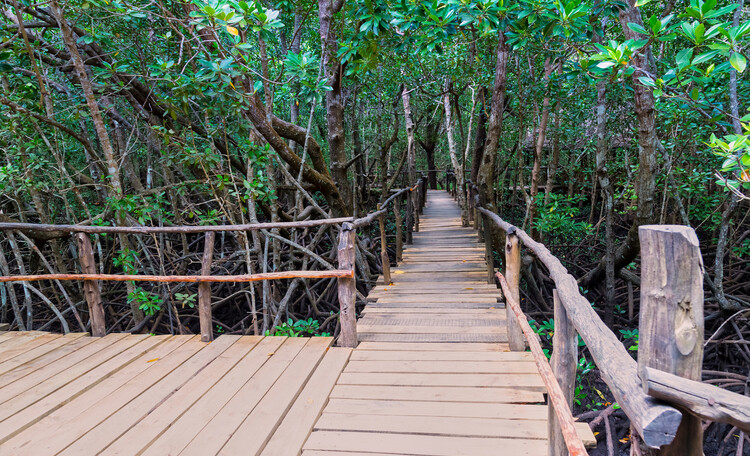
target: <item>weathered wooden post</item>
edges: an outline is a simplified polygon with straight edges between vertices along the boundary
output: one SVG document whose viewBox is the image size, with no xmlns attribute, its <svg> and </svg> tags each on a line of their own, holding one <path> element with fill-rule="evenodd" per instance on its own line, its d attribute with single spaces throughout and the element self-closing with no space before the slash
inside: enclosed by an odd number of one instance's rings
<svg viewBox="0 0 750 456">
<path fill-rule="evenodd" d="M 578 352 L 577 335 L 574 325 L 568 317 L 567 311 L 560 301 L 556 290 L 553 290 L 554 316 L 553 350 L 551 358 L 551 367 L 564 395 L 568 405 L 572 407 L 575 386 Z M 569 453 L 553 406 L 550 403 L 548 413 L 549 456 L 568 456 Z"/>
<path fill-rule="evenodd" d="M 638 362 L 639 373 L 645 384 L 645 367 L 653 368 L 696 381 L 701 381 L 704 336 L 703 265 L 698 239 L 693 229 L 687 226 L 665 225 L 649 225 L 639 227 L 641 251 L 641 285 Z M 661 447 L 660 455 L 679 456 L 703 456 L 703 436 L 701 419 L 684 411 L 682 420 L 672 443 Z"/>
<path fill-rule="evenodd" d="M 415 189 L 409 192 L 414 194 L 414 207 L 413 205 L 414 213 L 414 231 L 419 232 L 420 217 L 421 197 L 421 193 L 417 184 Z"/>
<path fill-rule="evenodd" d="M 406 244 L 412 244 L 412 234 L 414 229 L 414 225 L 413 196 L 411 191 L 406 191 L 406 209 L 405 214 L 406 220 Z"/>
<path fill-rule="evenodd" d="M 381 256 L 382 269 L 384 280 L 385 285 L 391 285 L 390 260 L 387 251 L 387 245 L 385 225 L 385 215 L 379 215 L 380 240 L 381 246 L 380 252 Z M 380 205 L 378 205 L 376 210 L 380 210 Z"/>
<path fill-rule="evenodd" d="M 201 341 L 208 342 L 214 340 L 213 333 L 213 325 L 211 303 L 211 282 L 199 282 L 198 289 L 199 321 L 200 323 Z M 202 261 L 201 275 L 205 276 L 210 275 L 214 246 L 215 232 L 210 231 L 205 234 L 204 251 Z"/>
<path fill-rule="evenodd" d="M 338 268 L 344 270 L 351 270 L 353 274 L 351 278 L 338 278 L 338 294 L 340 310 L 340 318 L 341 332 L 339 338 L 339 345 L 343 347 L 348 347 L 355 348 L 357 344 L 356 313 L 356 293 L 355 264 L 356 252 L 355 248 L 356 236 L 356 231 L 351 223 L 346 222 L 342 224 L 339 240 L 338 249 Z"/>
<path fill-rule="evenodd" d="M 515 226 L 507 232 L 505 250 L 505 276 L 507 280 L 514 299 L 520 304 L 520 293 L 519 289 L 521 260 L 519 239 L 515 232 Z M 514 312 L 506 305 L 506 311 L 507 329 L 509 345 L 511 351 L 524 351 L 526 346 L 521 328 Z M 485 238 L 486 242 L 491 242 L 491 232 L 488 226 L 485 225 Z"/>
<path fill-rule="evenodd" d="M 402 196 L 397 196 L 394 200 L 394 211 L 396 227 L 396 262 L 399 263 L 403 260 L 403 224 L 401 212 L 401 200 Z"/>
<path fill-rule="evenodd" d="M 101 296 L 98 284 L 98 281 L 90 281 L 88 280 L 84 282 L 84 294 L 88 307 L 91 325 L 91 335 L 95 337 L 101 337 L 106 335 L 106 331 L 105 314 L 103 308 Z M 82 233 L 77 233 L 76 236 L 80 265 L 82 273 L 87 274 L 96 274 L 96 269 L 93 249 L 88 234 Z"/>
<path fill-rule="evenodd" d="M 494 284 L 495 282 L 494 261 L 492 245 L 492 241 L 490 236 L 485 236 L 484 240 L 485 252 L 485 260 L 487 269 L 488 277 L 487 279 L 489 284 Z M 488 232 L 490 222 L 488 217 L 485 215 L 483 215 L 482 223 L 485 228 L 485 232 Z"/>
</svg>

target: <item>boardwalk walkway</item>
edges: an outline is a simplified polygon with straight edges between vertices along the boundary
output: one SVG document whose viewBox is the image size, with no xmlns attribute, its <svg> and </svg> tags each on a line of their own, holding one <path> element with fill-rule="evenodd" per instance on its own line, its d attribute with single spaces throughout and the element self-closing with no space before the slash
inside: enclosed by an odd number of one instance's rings
<svg viewBox="0 0 750 456">
<path fill-rule="evenodd" d="M 424 456 L 547 455 L 547 415 L 543 384 L 529 353 L 509 352 L 506 344 L 505 313 L 496 286 L 487 284 L 483 248 L 472 229 L 461 227 L 459 209 L 446 193 L 431 191 L 420 227 L 399 268 L 393 270 L 393 285 L 380 284 L 373 290 L 358 326 L 360 343 L 357 349 L 331 348 L 331 338 L 300 338 L 223 336 L 206 345 L 195 336 L 156 336 L 113 334 L 97 339 L 79 334 L 0 333 L 0 455 L 213 455 L 348 456 L 419 455 Z M 594 439 L 585 424 L 579 430 L 585 441 Z"/>
</svg>

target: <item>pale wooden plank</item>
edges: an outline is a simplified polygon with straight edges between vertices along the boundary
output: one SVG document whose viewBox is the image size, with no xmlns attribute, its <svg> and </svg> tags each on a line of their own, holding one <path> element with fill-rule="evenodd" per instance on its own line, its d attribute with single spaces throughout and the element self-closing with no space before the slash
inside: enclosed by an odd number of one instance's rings
<svg viewBox="0 0 750 456">
<path fill-rule="evenodd" d="M 331 390 L 348 360 L 351 350 L 347 348 L 332 348 L 325 356 L 280 425 L 276 430 L 261 454 L 266 456 L 299 455 L 303 445 L 308 437 L 328 400 Z"/>
<path fill-rule="evenodd" d="M 468 386 L 491 387 L 520 387 L 536 391 L 544 391 L 544 386 L 541 377 L 538 373 L 530 374 L 425 374 L 400 373 L 396 374 L 386 373 L 352 373 L 344 372 L 339 380 L 339 384 L 366 385 L 423 386 Z"/>
<path fill-rule="evenodd" d="M 7 338 L 4 343 L 0 347 L 0 353 L 7 351 L 26 344 L 33 340 L 42 336 L 47 335 L 47 333 L 43 333 L 35 331 L 31 331 L 19 332 L 15 331 L 13 332 L 9 332 Z"/>
<path fill-rule="evenodd" d="M 298 355 L 293 358 L 259 400 L 251 402 L 233 400 L 223 409 L 203 428 L 180 454 L 185 456 L 194 455 L 223 454 L 257 454 L 275 429 L 304 384 L 332 341 L 330 338 L 309 338 Z M 263 374 L 262 369 L 257 375 Z"/>
<path fill-rule="evenodd" d="M 533 358 L 531 352 L 495 352 L 479 351 L 475 352 L 467 351 L 428 351 L 406 350 L 380 351 L 368 350 L 356 350 L 352 355 L 350 361 L 407 361 L 411 360 L 420 361 L 499 361 L 508 363 L 511 362 L 533 362 Z"/>
<path fill-rule="evenodd" d="M 0 349 L 0 363 L 2 363 L 36 348 L 51 342 L 61 337 L 59 334 L 44 334 L 31 339 L 22 344 L 16 345 L 7 349 L 4 348 Z"/>
<path fill-rule="evenodd" d="M 548 415 L 547 405 L 538 405 L 499 403 L 408 401 L 384 400 L 364 400 L 331 398 L 323 413 L 342 413 L 380 415 L 384 415 L 453 417 L 494 418 L 500 419 L 511 417 L 518 420 L 546 420 Z"/>
<path fill-rule="evenodd" d="M 306 345 L 300 353 L 292 362 L 287 369 L 229 439 L 218 454 L 230 456 L 240 454 L 253 455 L 259 455 L 290 409 L 333 342 L 333 338 L 313 337 Z M 201 455 L 212 453 L 199 451 L 191 453 L 187 450 L 187 454 Z M 216 440 L 209 434 L 205 434 L 212 441 Z"/>
<path fill-rule="evenodd" d="M 380 308 L 375 305 L 368 305 L 360 312 L 364 315 L 378 316 L 385 315 L 406 315 L 414 317 L 418 317 L 424 314 L 434 314 L 437 312 L 428 308 L 408 307 L 409 306 Z M 503 315 L 499 308 L 495 309 L 475 309 L 453 308 L 439 310 L 439 314 L 449 318 L 458 318 L 462 317 L 481 318 L 485 316 L 493 317 L 499 314 Z"/>
<path fill-rule="evenodd" d="M 339 432 L 319 431 L 312 434 L 305 445 L 305 449 L 365 452 L 377 452 L 414 455 L 419 456 L 497 456 L 498 450 L 502 449 L 503 454 L 511 454 L 515 456 L 541 456 L 547 453 L 547 445 L 545 441 L 495 438 L 481 438 L 438 436 L 431 436 L 400 434 L 389 434 L 358 432 Z"/>
<path fill-rule="evenodd" d="M 229 336 L 225 335 L 208 344 L 198 342 L 202 347 L 193 355 L 163 378 L 92 429 L 59 454 L 64 455 L 84 455 L 96 454 L 104 449 L 114 440 L 148 414 L 153 407 L 187 384 L 194 375 L 205 367 L 230 346 L 237 341 L 240 336 Z"/>
<path fill-rule="evenodd" d="M 425 326 L 407 325 L 391 326 L 383 324 L 367 324 L 360 323 L 356 326 L 359 332 L 368 333 L 397 334 L 405 333 L 412 334 L 434 334 L 441 335 L 450 333 L 451 334 L 505 334 L 506 329 L 499 326 L 485 326 L 481 327 L 469 326 Z"/>
<path fill-rule="evenodd" d="M 0 421 L 5 420 L 14 414 L 36 402 L 72 383 L 92 370 L 105 363 L 115 369 L 130 361 L 135 355 L 128 350 L 149 336 L 129 336 L 101 350 L 91 354 L 52 376 L 37 376 L 38 372 L 28 376 L 21 381 L 12 384 L 1 390 L 5 392 L 14 392 L 7 401 L 0 404 Z M 0 431 L 0 440 L 4 440 L 10 432 L 16 430 L 4 425 Z M 86 388 L 92 383 L 101 379 L 86 377 L 91 383 L 81 383 L 81 387 Z M 76 391 L 76 387 L 70 386 L 65 392 Z M 105 374 L 100 368 L 99 375 Z M 34 384 L 30 389 L 27 384 Z M 93 344 L 86 347 L 91 348 Z M 122 352 L 126 354 L 121 357 Z"/>
<path fill-rule="evenodd" d="M 331 393 L 331 398 L 338 398 L 342 399 L 420 401 L 447 402 L 510 403 L 542 403 L 544 399 L 543 393 L 514 388 L 459 387 L 437 387 L 381 386 L 337 385 Z"/>
<path fill-rule="evenodd" d="M 443 417 L 437 416 L 421 416 L 416 420 L 414 416 L 361 414 L 347 413 L 342 414 L 334 413 L 324 413 L 315 425 L 315 431 L 346 431 L 436 435 L 475 437 L 495 437 L 540 440 L 546 440 L 548 436 L 547 420 L 518 420 L 510 418 Z"/>
<path fill-rule="evenodd" d="M 79 339 L 18 368 L 6 373 L 0 377 L 0 397 L 11 397 L 29 389 L 48 378 L 53 376 L 105 349 L 127 335 L 122 334 L 111 334 L 102 338 L 94 338 L 86 337 Z"/>
<path fill-rule="evenodd" d="M 403 342 L 410 343 L 414 342 L 427 343 L 434 343 L 447 342 L 459 344 L 460 343 L 507 343 L 507 334 L 501 334 L 478 333 L 470 334 L 421 334 L 417 333 L 401 334 L 373 333 L 361 332 L 359 335 L 359 341 L 393 342 L 394 343 Z"/>
<path fill-rule="evenodd" d="M 435 361 L 410 360 L 360 361 L 353 360 L 347 365 L 346 372 L 351 373 L 429 373 L 444 374 L 448 373 L 473 374 L 477 373 L 496 374 L 516 374 L 537 373 L 538 371 L 533 361 L 519 362 L 489 361 Z"/>
<path fill-rule="evenodd" d="M 301 456 L 411 456 L 401 453 L 386 453 L 360 452 L 338 451 L 316 450 L 304 450 Z"/>
<path fill-rule="evenodd" d="M 212 388 L 179 419 L 143 451 L 143 455 L 159 456 L 179 454 L 195 437 L 220 411 L 229 412 L 224 414 L 228 427 L 237 426 L 236 422 L 245 419 L 248 410 L 252 409 L 305 345 L 307 339 L 276 337 L 266 337 L 241 363 Z"/>
<path fill-rule="evenodd" d="M 3 422 L 3 434 L 0 441 L 5 441 L 12 437 L 20 437 L 20 433 L 28 429 L 52 413 L 69 404 L 74 403 L 79 406 L 87 401 L 79 401 L 80 397 L 110 379 L 112 375 L 132 367 L 133 362 L 163 342 L 167 336 L 157 336 L 151 337 L 143 335 L 126 338 L 118 344 L 127 347 L 123 351 L 66 384 L 54 390 L 44 397 L 14 414 Z M 68 408 L 76 413 L 62 415 L 66 424 L 62 426 L 40 426 L 33 434 L 37 434 L 38 439 L 34 439 L 34 445 L 54 435 L 57 428 L 63 427 L 65 432 L 75 425 L 66 423 L 71 421 L 77 425 L 79 421 L 74 419 L 80 411 L 74 408 Z M 11 446 L 10 441 L 6 441 L 3 446 Z M 51 453 L 40 449 L 39 453 Z"/>
<path fill-rule="evenodd" d="M 71 333 L 71 334 L 61 337 L 55 339 L 4 362 L 0 363 L 0 375 L 12 370 L 56 349 L 87 335 L 87 333 Z"/>
<path fill-rule="evenodd" d="M 108 416 L 112 409 L 118 407 L 115 401 L 122 398 L 122 394 L 113 395 L 125 384 L 137 386 L 140 392 L 146 385 L 141 386 L 136 376 L 145 370 L 156 368 L 163 369 L 164 363 L 173 363 L 173 357 L 165 362 L 165 358 L 187 342 L 198 336 L 153 336 L 147 340 L 155 344 L 138 358 L 94 387 L 86 391 L 27 427 L 0 447 L 0 456 L 6 448 L 10 453 L 22 450 L 38 454 L 53 454 L 99 422 L 92 415 Z"/>
<path fill-rule="evenodd" d="M 195 376 L 186 387 L 182 388 L 166 400 L 162 402 L 143 419 L 138 422 L 106 449 L 105 454 L 110 455 L 129 455 L 137 453 L 153 441 L 186 412 L 195 403 L 230 371 L 238 365 L 258 344 L 264 338 L 261 336 L 246 336 L 241 338 L 215 359 Z"/>
<path fill-rule="evenodd" d="M 393 343 L 371 342 L 361 342 L 358 346 L 355 352 L 364 350 L 391 351 L 397 350 L 402 351 L 443 351 L 447 350 L 452 351 L 467 351 L 471 352 L 478 351 L 496 351 L 505 352 L 509 351 L 506 344 L 486 343 L 469 343 L 463 344 L 441 343 Z"/>
</svg>

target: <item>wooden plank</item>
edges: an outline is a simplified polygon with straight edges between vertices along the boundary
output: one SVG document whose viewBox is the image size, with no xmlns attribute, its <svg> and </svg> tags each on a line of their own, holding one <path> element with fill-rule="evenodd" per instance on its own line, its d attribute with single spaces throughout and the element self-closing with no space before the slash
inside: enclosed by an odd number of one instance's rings
<svg viewBox="0 0 750 456">
<path fill-rule="evenodd" d="M 367 333 L 394 334 L 408 333 L 409 334 L 435 334 L 439 335 L 456 334 L 505 334 L 505 329 L 498 326 L 486 326 L 482 327 L 468 326 L 431 326 L 409 325 L 391 326 L 383 324 L 367 324 L 360 323 L 358 326 L 358 332 Z"/>
<path fill-rule="evenodd" d="M 297 399 L 323 357 L 333 342 L 332 338 L 315 337 L 310 340 L 284 373 L 261 401 L 252 411 L 221 450 L 219 454 L 226 455 L 259 455 Z M 203 452 L 195 452 L 196 455 L 211 454 Z M 214 441 L 213 436 L 206 434 L 210 441 Z M 336 380 L 329 380 L 330 384 Z M 294 431 L 301 432 L 300 428 Z M 187 455 L 191 454 L 188 448 Z"/>
<path fill-rule="evenodd" d="M 39 395 L 40 399 L 26 405 L 24 409 L 18 411 L 3 422 L 3 429 L 0 441 L 4 441 L 16 435 L 68 403 L 75 400 L 89 390 L 93 389 L 119 371 L 128 367 L 137 359 L 165 340 L 165 337 L 156 336 L 136 335 L 124 339 L 111 348 L 122 346 L 123 350 L 118 354 L 103 362 L 64 385 L 49 391 L 46 396 Z M 42 438 L 47 438 L 53 434 L 53 428 L 43 427 Z M 64 427 L 66 432 L 80 421 L 76 420 Z M 66 416 L 67 421 L 74 416 Z M 19 398 L 28 396 L 27 392 Z M 53 386 L 61 385 L 58 381 Z M 40 451 L 40 453 L 50 453 L 47 451 Z M 65 377 L 62 373 L 59 377 Z M 49 381 L 58 379 L 54 378 Z"/>
<path fill-rule="evenodd" d="M 337 385 L 331 393 L 331 398 L 368 400 L 426 401 L 439 402 L 466 402 L 489 403 L 542 403 L 544 399 L 543 394 L 539 392 L 513 388 L 461 387 L 434 387 L 422 386 L 418 387 L 398 386 Z"/>
<path fill-rule="evenodd" d="M 498 403 L 455 402 L 433 402 L 382 400 L 364 400 L 331 398 L 323 413 L 343 413 L 381 415 L 426 416 L 488 418 L 504 418 L 513 417 L 519 420 L 547 420 L 547 405 L 539 405 Z"/>
<path fill-rule="evenodd" d="M 67 335 L 60 337 L 26 352 L 0 364 L 0 375 L 2 375 L 37 358 L 87 335 L 87 333 L 72 333 Z"/>
<path fill-rule="evenodd" d="M 463 344 L 441 343 L 432 343 L 428 344 L 420 343 L 392 343 L 370 342 L 362 342 L 358 345 L 356 353 L 366 350 L 389 351 L 444 351 L 448 350 L 453 351 L 467 351 L 472 352 L 476 351 L 507 352 L 507 345 L 492 343 L 469 343 Z"/>
<path fill-rule="evenodd" d="M 0 352 L 4 352 L 26 344 L 33 340 L 48 334 L 49 333 L 42 333 L 34 331 L 32 332 L 12 332 L 8 333 L 6 342 L 0 345 Z"/>
<path fill-rule="evenodd" d="M 358 432 L 338 432 L 320 431 L 312 434 L 305 445 L 305 449 L 365 452 L 379 452 L 425 456 L 497 456 L 499 447 L 506 454 L 512 454 L 516 456 L 537 456 L 546 452 L 547 445 L 545 441 L 493 438 L 478 438 L 443 436 L 430 436 L 399 434 L 389 434 Z"/>
<path fill-rule="evenodd" d="M 26 376 L 35 371 L 42 368 L 53 369 L 50 367 L 46 367 L 57 363 L 57 361 L 98 340 L 90 337 L 83 337 L 74 341 L 22 365 L 12 370 L 0 375 L 0 388 Z M 108 344 L 114 342 L 113 338 L 109 338 L 106 342 L 100 343 L 99 348 L 104 347 Z"/>
<path fill-rule="evenodd" d="M 339 380 L 339 384 L 364 385 L 424 386 L 469 386 L 492 387 L 520 387 L 535 391 L 545 391 L 544 385 L 539 374 L 508 374 L 504 375 L 494 374 L 420 374 L 400 373 L 396 374 L 390 373 L 352 373 L 344 372 Z"/>
<path fill-rule="evenodd" d="M 428 362 L 429 361 L 500 361 L 505 363 L 518 362 L 534 362 L 530 352 L 491 352 L 483 351 L 479 352 L 463 351 L 420 351 L 416 350 L 390 351 L 356 350 L 352 355 L 350 361 L 406 361 L 411 360 Z"/>
<path fill-rule="evenodd" d="M 402 315 L 406 315 L 414 317 L 424 314 L 436 314 L 434 310 L 428 308 L 408 307 L 379 308 L 375 305 L 368 305 L 360 312 L 364 315 L 378 316 L 385 315 L 389 316 Z M 499 313 L 497 309 L 477 309 L 455 308 L 448 308 L 440 310 L 440 314 L 447 318 L 454 317 L 480 318 L 486 316 L 494 316 Z"/>
<path fill-rule="evenodd" d="M 315 425 L 315 431 L 346 431 L 406 434 L 439 435 L 474 437 L 500 437 L 539 440 L 547 439 L 547 420 L 520 420 L 509 418 L 444 417 L 438 416 L 421 416 L 416 420 L 414 416 L 392 415 L 380 415 L 345 413 L 324 413 Z"/>
<path fill-rule="evenodd" d="M 330 338 L 311 338 L 306 340 L 299 354 L 290 360 L 268 388 L 263 390 L 263 395 L 252 401 L 234 399 L 211 420 L 192 440 L 180 454 L 185 456 L 217 454 L 242 454 L 257 454 L 270 436 L 305 382 L 331 342 Z M 257 374 L 263 374 L 262 370 Z"/>
<path fill-rule="evenodd" d="M 422 334 L 414 333 L 402 334 L 368 333 L 362 332 L 359 338 L 361 341 L 398 343 L 402 342 L 409 343 L 413 342 L 428 343 L 434 343 L 447 342 L 459 344 L 460 343 L 507 343 L 507 337 L 503 334 L 473 333 L 475 334 Z"/>
<path fill-rule="evenodd" d="M 51 342 L 61 337 L 59 334 L 45 334 L 31 339 L 22 344 L 16 345 L 8 349 L 4 349 L 0 350 L 0 363 L 10 360 L 15 357 L 25 353 L 33 349 Z"/>
<path fill-rule="evenodd" d="M 143 455 L 159 456 L 179 454 L 208 423 L 222 410 L 229 427 L 238 420 L 244 419 L 247 411 L 252 409 L 305 345 L 306 339 L 278 337 L 266 337 L 244 360 L 204 395 L 184 414 L 142 452 Z M 234 416 L 230 417 L 231 408 L 235 409 Z"/>
<path fill-rule="evenodd" d="M 520 362 L 486 361 L 437 361 L 405 360 L 401 361 L 393 360 L 385 361 L 350 361 L 346 369 L 346 373 L 427 373 L 444 374 L 448 373 L 459 374 L 473 374 L 477 373 L 496 374 L 533 374 L 538 372 L 534 361 Z"/>
<path fill-rule="evenodd" d="M 141 450 L 157 438 L 170 426 L 186 412 L 208 391 L 217 383 L 223 379 L 225 375 L 233 369 L 263 340 L 263 336 L 247 336 L 241 338 L 215 359 L 192 379 L 188 386 L 184 387 L 152 409 L 146 417 L 138 422 L 106 449 L 106 455 L 131 455 Z"/>
<path fill-rule="evenodd" d="M 4 332 L 9 331 L 10 327 L 10 324 L 8 323 L 0 323 L 0 332 Z"/>
<path fill-rule="evenodd" d="M 341 372 L 344 368 L 351 353 L 351 349 L 339 348 L 329 350 L 311 378 L 260 455 L 268 456 L 297 455 L 301 452 L 303 446 L 327 402 L 332 389 Z"/>
<path fill-rule="evenodd" d="M 131 338 L 124 335 L 110 335 L 100 339 L 67 356 L 55 363 L 44 367 L 0 389 L 0 397 L 13 398 L 4 402 L 0 412 L 0 421 L 6 418 L 19 410 L 63 386 L 93 368 L 115 356 L 142 340 L 142 338 Z M 14 372 L 10 372 L 7 376 L 0 377 L 2 381 L 7 377 L 13 377 Z"/>
<path fill-rule="evenodd" d="M 192 377 L 238 340 L 239 336 L 223 336 L 208 344 L 197 342 L 203 348 L 198 348 L 197 352 L 159 381 L 122 407 L 98 425 L 93 428 L 59 454 L 63 455 L 85 455 L 96 454 L 104 449 L 117 437 L 146 416 L 153 407 L 187 384 Z"/>
<path fill-rule="evenodd" d="M 1 448 L 7 448 L 11 453 L 22 450 L 39 454 L 54 454 L 53 448 L 61 448 L 73 439 L 77 429 L 81 426 L 86 432 L 92 425 L 80 426 L 82 420 L 96 423 L 90 415 L 105 412 L 106 406 L 117 408 L 113 403 L 117 397 L 110 396 L 125 384 L 138 385 L 136 376 L 145 370 L 158 366 L 162 368 L 168 355 L 194 337 L 190 336 L 153 336 L 147 340 L 153 342 L 162 341 L 147 351 L 139 358 L 107 378 L 97 385 L 63 404 L 58 408 L 32 422 L 12 438 L 3 444 Z M 63 435 L 62 442 L 54 443 L 61 439 Z M 0 455 L 4 450 L 0 449 Z"/>
</svg>

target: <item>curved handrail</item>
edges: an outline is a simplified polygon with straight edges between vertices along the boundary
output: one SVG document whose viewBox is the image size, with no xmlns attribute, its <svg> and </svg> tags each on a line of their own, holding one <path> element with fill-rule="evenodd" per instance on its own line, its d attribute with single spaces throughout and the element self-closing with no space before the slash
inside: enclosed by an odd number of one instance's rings
<svg viewBox="0 0 750 456">
<path fill-rule="evenodd" d="M 534 240 L 524 231 L 509 223 L 493 212 L 481 206 L 477 186 L 473 184 L 470 187 L 474 208 L 509 236 L 516 236 L 545 265 L 556 287 L 559 298 L 575 328 L 586 344 L 604 380 L 646 445 L 654 448 L 671 443 L 675 436 L 682 417 L 682 412 L 672 406 L 661 403 L 646 394 L 642 389 L 636 363 L 616 336 L 603 322 L 586 298 L 580 294 L 577 281 L 554 255 L 542 244 Z"/>
</svg>

